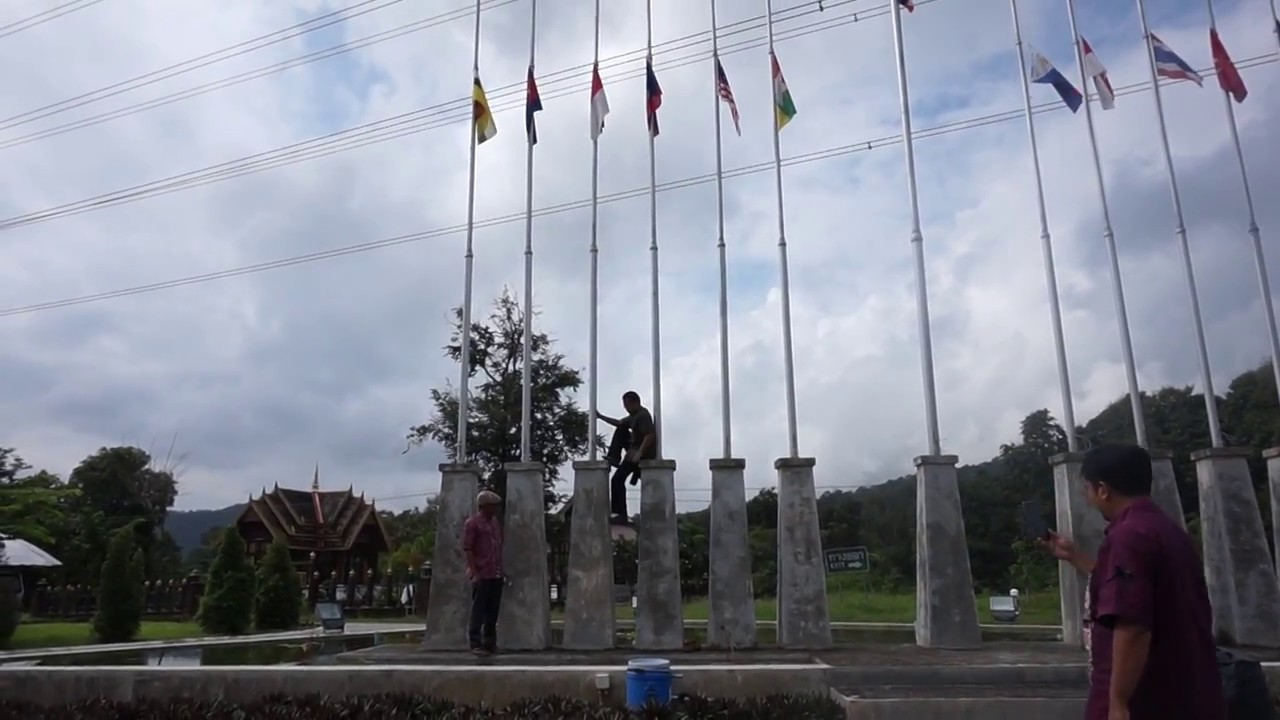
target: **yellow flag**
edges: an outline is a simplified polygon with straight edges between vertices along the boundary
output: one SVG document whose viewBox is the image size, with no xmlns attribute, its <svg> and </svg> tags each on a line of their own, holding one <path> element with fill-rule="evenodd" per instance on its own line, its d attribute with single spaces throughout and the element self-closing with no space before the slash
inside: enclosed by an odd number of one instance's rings
<svg viewBox="0 0 1280 720">
<path fill-rule="evenodd" d="M 478 76 L 474 79 L 473 94 L 473 121 L 477 144 L 481 144 L 497 135 L 497 128 L 480 80 Z"/>
</svg>

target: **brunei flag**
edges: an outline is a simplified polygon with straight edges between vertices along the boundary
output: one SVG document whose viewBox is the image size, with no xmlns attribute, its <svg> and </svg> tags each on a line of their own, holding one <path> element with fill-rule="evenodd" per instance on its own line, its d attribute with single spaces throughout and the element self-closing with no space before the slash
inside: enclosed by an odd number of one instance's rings
<svg viewBox="0 0 1280 720">
<path fill-rule="evenodd" d="M 481 144 L 497 135 L 497 128 L 478 74 L 474 79 L 473 92 L 473 122 L 477 145 Z"/>
</svg>

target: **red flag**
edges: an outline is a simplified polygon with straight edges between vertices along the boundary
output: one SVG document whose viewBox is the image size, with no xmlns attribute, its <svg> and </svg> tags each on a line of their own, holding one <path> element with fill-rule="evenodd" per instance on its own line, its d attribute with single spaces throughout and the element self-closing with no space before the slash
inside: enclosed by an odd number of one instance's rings
<svg viewBox="0 0 1280 720">
<path fill-rule="evenodd" d="M 1230 57 L 1219 37 L 1215 28 L 1210 28 L 1210 35 L 1211 52 L 1218 80 L 1222 89 L 1233 97 L 1237 103 L 1242 103 L 1248 95 L 1248 91 L 1242 77 Z"/>
</svg>

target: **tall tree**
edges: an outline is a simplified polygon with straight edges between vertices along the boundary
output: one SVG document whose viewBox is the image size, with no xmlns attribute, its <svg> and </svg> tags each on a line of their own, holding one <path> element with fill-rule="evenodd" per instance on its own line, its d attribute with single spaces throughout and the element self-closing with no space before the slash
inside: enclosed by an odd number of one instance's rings
<svg viewBox="0 0 1280 720">
<path fill-rule="evenodd" d="M 101 449 L 81 462 L 72 472 L 67 486 L 78 493 L 71 507 L 86 542 L 78 542 L 72 553 L 72 562 L 78 566 L 95 566 L 102 558 L 100 539 L 121 526 L 135 527 L 136 540 L 148 561 L 148 578 L 155 575 L 152 561 L 155 545 L 167 513 L 174 503 L 177 493 L 176 481 L 171 471 L 155 467 L 151 454 L 137 447 L 115 447 Z"/>
<path fill-rule="evenodd" d="M 98 608 L 93 620 L 94 633 L 101 641 L 109 643 L 126 642 L 133 639 L 139 631 L 143 612 L 144 596 L 144 583 L 141 554 L 136 548 L 134 540 L 135 533 L 131 527 L 124 527 L 115 531 L 111 538 L 106 559 L 102 565 L 98 591 Z"/>
<path fill-rule="evenodd" d="M 523 311 L 507 289 L 496 301 L 487 322 L 472 323 L 470 356 L 471 398 L 468 415 L 467 460 L 483 468 L 485 483 L 505 493 L 504 463 L 520 460 L 522 403 Z M 591 437 L 589 420 L 571 396 L 583 383 L 580 371 L 568 366 L 564 355 L 553 351 L 554 342 L 546 333 L 536 332 L 531 336 L 532 378 L 531 458 L 547 467 L 544 496 L 548 507 L 559 499 L 554 491 L 561 466 L 587 450 Z M 444 388 L 430 391 L 435 412 L 427 423 L 410 429 L 408 437 L 411 446 L 431 440 L 443 446 L 452 456 L 456 454 L 459 401 L 456 389 L 448 383 Z M 461 312 L 457 309 L 450 343 L 445 349 L 446 356 L 456 362 L 461 362 Z"/>
<path fill-rule="evenodd" d="M 75 493 L 67 488 L 57 476 L 42 470 L 34 474 L 20 475 L 32 469 L 13 449 L 0 447 L 0 534 L 9 534 L 37 544 L 52 552 L 70 532 L 71 521 L 68 512 L 68 504 Z"/>
<path fill-rule="evenodd" d="M 302 584 L 292 564 L 287 544 L 277 537 L 272 543 L 257 573 L 257 585 L 254 608 L 254 620 L 257 631 L 285 631 L 294 629 L 298 625 L 302 603 Z"/>
<path fill-rule="evenodd" d="M 252 623 L 255 598 L 255 580 L 254 571 L 248 559 L 244 542 L 237 531 L 229 529 L 221 534 L 217 554 L 210 570 L 207 587 L 203 597 L 197 619 L 201 626 L 207 633 L 222 635 L 239 635 L 248 631 Z"/>
</svg>

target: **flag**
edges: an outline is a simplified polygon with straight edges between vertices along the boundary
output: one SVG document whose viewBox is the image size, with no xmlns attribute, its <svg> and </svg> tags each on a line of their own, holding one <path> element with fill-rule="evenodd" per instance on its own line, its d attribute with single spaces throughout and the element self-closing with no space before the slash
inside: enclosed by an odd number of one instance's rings
<svg viewBox="0 0 1280 720">
<path fill-rule="evenodd" d="M 1106 68 L 1101 62 L 1087 41 L 1081 36 L 1083 55 L 1084 69 L 1087 76 L 1093 79 L 1101 107 L 1104 111 L 1115 108 L 1115 94 L 1109 79 Z"/>
<path fill-rule="evenodd" d="M 915 9 L 913 0 L 899 0 L 899 5 L 900 5 L 909 12 L 914 12 L 914 8 Z"/>
<path fill-rule="evenodd" d="M 1202 87 L 1202 77 L 1178 55 L 1158 38 L 1154 33 L 1150 33 L 1149 37 L 1155 60 L 1157 75 L 1174 80 L 1189 80 Z"/>
<path fill-rule="evenodd" d="M 1064 102 L 1073 113 L 1077 112 L 1083 102 L 1082 94 L 1053 65 L 1046 57 L 1033 50 L 1032 55 L 1032 65 L 1030 73 L 1033 82 L 1050 85 L 1056 90 Z"/>
<path fill-rule="evenodd" d="M 590 105 L 591 125 L 591 137 L 594 141 L 602 134 L 605 118 L 609 112 L 609 106 L 598 70 L 598 64 L 593 66 Z"/>
<path fill-rule="evenodd" d="M 739 136 L 741 135 L 740 124 L 740 117 L 734 96 L 725 72 L 718 57 L 715 60 L 718 83 L 718 92 L 720 99 L 726 103 L 729 107 L 736 131 Z"/>
<path fill-rule="evenodd" d="M 1237 103 L 1242 103 L 1248 95 L 1248 90 L 1238 70 L 1231 59 L 1215 28 L 1210 28 L 1210 35 L 1211 51 L 1218 80 L 1221 88 L 1233 97 Z"/>
<path fill-rule="evenodd" d="M 497 128 L 481 83 L 478 75 L 474 78 L 473 93 L 473 125 L 477 144 L 481 144 L 497 135 Z"/>
<path fill-rule="evenodd" d="M 646 61 L 646 89 L 647 101 L 646 105 L 648 126 L 651 137 L 659 136 L 659 128 L 657 112 L 662 103 L 662 91 L 652 67 L 652 61 L 650 57 Z"/>
<path fill-rule="evenodd" d="M 771 52 L 773 87 L 775 111 L 776 129 L 780 131 L 797 113 L 794 103 L 775 55 Z"/>
<path fill-rule="evenodd" d="M 534 114 L 543 109 L 534 75 L 534 69 L 531 64 L 528 69 L 527 80 L 526 119 L 526 129 L 529 142 L 532 146 L 537 144 L 537 132 Z"/>
</svg>

